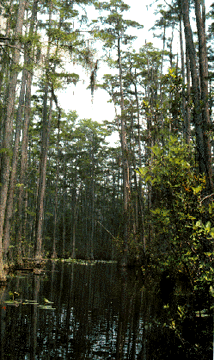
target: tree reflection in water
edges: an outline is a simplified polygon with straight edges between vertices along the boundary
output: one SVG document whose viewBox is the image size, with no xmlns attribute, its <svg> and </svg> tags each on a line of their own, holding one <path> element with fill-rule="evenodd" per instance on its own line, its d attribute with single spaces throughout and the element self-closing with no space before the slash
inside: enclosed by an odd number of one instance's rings
<svg viewBox="0 0 214 360">
<path fill-rule="evenodd" d="M 136 278 L 136 272 L 124 269 L 117 270 L 116 265 L 100 263 L 94 265 L 64 264 L 56 264 L 52 262 L 49 269 L 44 276 L 31 275 L 12 277 L 8 282 L 8 287 L 1 290 L 0 332 L 1 330 L 0 356 L 1 360 L 15 359 L 19 360 L 26 359 L 34 360 L 38 359 L 73 359 L 77 360 L 86 359 L 146 360 L 161 359 L 209 359 L 210 350 L 204 351 L 205 357 L 199 357 L 191 352 L 194 347 L 187 341 L 176 334 L 176 330 L 169 326 L 173 319 L 168 319 L 169 314 L 158 293 L 158 280 L 149 280 L 144 284 L 140 276 Z M 9 297 L 9 291 L 16 291 L 20 293 L 19 302 L 11 305 L 5 302 Z M 24 304 L 28 300 L 33 300 L 39 304 L 43 304 L 44 298 L 54 302 L 53 307 L 46 308 L 30 303 Z"/>
</svg>

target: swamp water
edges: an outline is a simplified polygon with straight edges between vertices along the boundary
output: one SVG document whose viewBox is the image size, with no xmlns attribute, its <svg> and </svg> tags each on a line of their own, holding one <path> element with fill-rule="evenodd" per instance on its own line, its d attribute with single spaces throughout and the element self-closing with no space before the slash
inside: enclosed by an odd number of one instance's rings
<svg viewBox="0 0 214 360">
<path fill-rule="evenodd" d="M 135 271 L 125 270 L 118 270 L 116 264 L 104 263 L 97 263 L 93 265 L 89 263 L 81 264 L 52 263 L 47 266 L 47 270 L 39 275 L 31 274 L 19 274 L 9 277 L 7 286 L 0 288 L 0 360 L 29 360 L 72 359 L 76 360 L 87 359 L 117 359 L 142 360 L 189 359 L 212 360 L 212 351 L 210 345 L 210 336 L 211 326 L 209 322 L 209 329 L 201 327 L 195 328 L 195 324 L 186 328 L 187 339 L 178 333 L 173 319 L 169 319 L 169 305 L 165 305 L 160 297 L 157 284 L 154 280 L 148 280 L 143 282 L 140 268 L 137 276 Z"/>
</svg>

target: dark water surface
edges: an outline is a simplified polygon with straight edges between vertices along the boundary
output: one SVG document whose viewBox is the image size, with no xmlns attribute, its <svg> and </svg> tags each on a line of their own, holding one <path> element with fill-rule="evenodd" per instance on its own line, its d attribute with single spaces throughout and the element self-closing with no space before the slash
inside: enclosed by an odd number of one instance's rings
<svg viewBox="0 0 214 360">
<path fill-rule="evenodd" d="M 0 348 L 0 360 L 15 359 L 19 360 L 32 359 L 73 359 L 77 360 L 84 359 L 127 359 L 131 360 L 176 359 L 212 359 L 211 351 L 207 351 L 207 345 L 205 340 L 203 355 L 196 357 L 192 351 L 186 351 L 189 342 L 180 337 L 173 328 L 173 319 L 168 319 L 169 315 L 167 308 L 163 303 L 156 288 L 157 284 L 151 281 L 145 285 L 141 278 L 141 274 L 136 275 L 135 271 L 118 270 L 115 264 L 100 263 L 93 265 L 65 264 L 51 263 L 43 275 L 28 274 L 19 274 L 15 277 L 9 277 L 7 288 L 1 288 L 0 331 L 1 335 Z M 54 303 L 49 303 L 45 299 Z"/>
</svg>

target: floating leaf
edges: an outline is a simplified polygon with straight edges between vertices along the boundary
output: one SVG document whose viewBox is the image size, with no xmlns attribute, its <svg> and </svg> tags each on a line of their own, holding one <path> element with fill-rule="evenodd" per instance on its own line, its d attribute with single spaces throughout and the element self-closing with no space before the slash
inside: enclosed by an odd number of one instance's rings
<svg viewBox="0 0 214 360">
<path fill-rule="evenodd" d="M 15 306 L 18 307 L 19 306 L 21 302 L 14 300 L 7 300 L 9 301 L 5 301 L 4 303 L 11 306 Z"/>
<path fill-rule="evenodd" d="M 38 305 L 39 303 L 35 300 L 28 300 L 26 299 L 23 303 L 23 305 Z"/>
<path fill-rule="evenodd" d="M 49 299 L 44 298 L 43 300 L 46 305 L 49 304 L 53 304 L 53 302 L 48 300 Z"/>
<path fill-rule="evenodd" d="M 39 310 L 40 309 L 47 310 L 56 310 L 56 308 L 54 308 L 50 305 L 38 305 Z"/>
</svg>

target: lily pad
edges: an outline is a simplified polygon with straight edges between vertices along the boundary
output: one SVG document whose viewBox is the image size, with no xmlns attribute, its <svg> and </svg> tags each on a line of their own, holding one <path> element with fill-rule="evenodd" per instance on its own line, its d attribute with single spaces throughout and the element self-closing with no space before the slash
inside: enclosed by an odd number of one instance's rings
<svg viewBox="0 0 214 360">
<path fill-rule="evenodd" d="M 44 300 L 44 305 L 47 305 L 45 306 L 55 303 L 45 298 L 44 298 L 43 302 Z"/>
<path fill-rule="evenodd" d="M 52 310 L 52 311 L 57 309 L 55 308 L 54 308 L 50 305 L 38 305 L 39 310 L 40 309 L 47 310 Z"/>
<path fill-rule="evenodd" d="M 20 305 L 21 302 L 14 300 L 8 300 L 4 302 L 6 305 L 15 306 L 16 306 L 16 307 Z"/>
<path fill-rule="evenodd" d="M 25 300 L 23 303 L 23 305 L 38 305 L 39 303 L 35 300 Z"/>
</svg>

